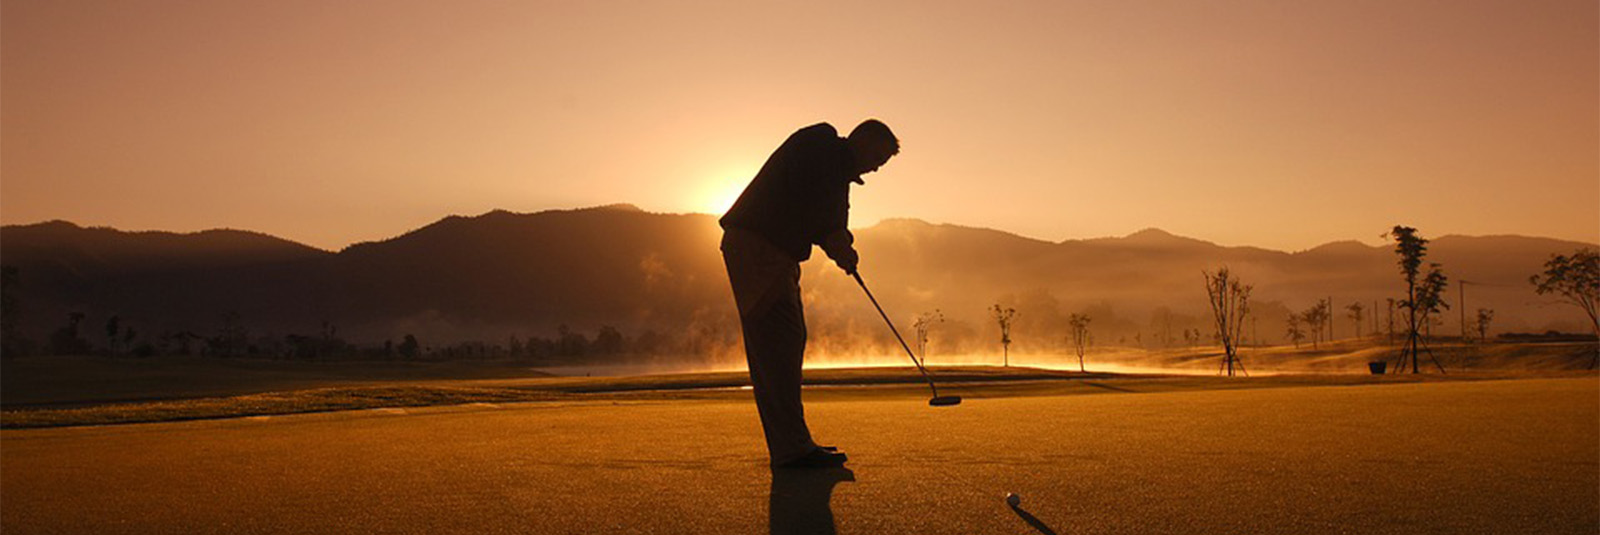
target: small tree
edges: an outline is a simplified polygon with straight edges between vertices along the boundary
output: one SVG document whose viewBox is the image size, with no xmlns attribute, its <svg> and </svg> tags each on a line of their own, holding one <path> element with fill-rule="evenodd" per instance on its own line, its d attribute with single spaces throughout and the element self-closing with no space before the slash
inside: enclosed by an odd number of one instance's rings
<svg viewBox="0 0 1600 535">
<path fill-rule="evenodd" d="M 1352 319 L 1355 325 L 1355 335 L 1357 339 L 1361 338 L 1361 330 L 1365 309 L 1360 302 L 1354 302 L 1346 307 L 1348 317 Z"/>
<path fill-rule="evenodd" d="M 560 324 L 557 329 L 556 350 L 556 355 L 569 357 L 585 355 L 588 351 L 589 341 L 586 336 L 579 332 L 573 330 L 565 324 Z"/>
<path fill-rule="evenodd" d="M 1165 306 L 1159 306 L 1152 313 L 1151 326 L 1153 329 L 1153 339 L 1161 344 L 1161 348 L 1167 348 L 1172 346 L 1174 342 L 1174 338 L 1171 332 L 1173 315 L 1170 309 Z"/>
<path fill-rule="evenodd" d="M 1003 349 L 1003 366 L 1009 367 L 1009 346 L 1012 342 L 1011 335 L 1011 329 L 1016 312 L 1015 308 L 1003 308 L 998 304 L 994 304 L 991 310 L 1000 330 Z"/>
<path fill-rule="evenodd" d="M 1421 373 L 1418 364 L 1420 351 L 1426 350 L 1432 356 L 1421 336 L 1421 330 L 1427 324 L 1429 315 L 1441 307 L 1448 308 L 1441 299 L 1447 281 L 1436 263 L 1430 264 L 1430 269 L 1426 276 L 1422 274 L 1421 268 L 1428 240 L 1417 236 L 1415 227 L 1395 226 L 1390 233 L 1396 241 L 1395 253 L 1400 256 L 1399 265 L 1407 287 L 1406 298 L 1398 302 L 1399 306 L 1407 310 L 1406 323 L 1406 341 L 1403 346 L 1397 371 L 1403 369 L 1409 356 L 1413 373 Z M 1435 364 L 1442 373 L 1444 368 L 1433 358 Z"/>
<path fill-rule="evenodd" d="M 1287 322 L 1287 328 L 1286 335 L 1291 341 L 1297 349 L 1301 341 L 1305 339 L 1305 333 L 1301 326 L 1302 319 L 1300 315 L 1292 312 L 1288 315 Z"/>
<path fill-rule="evenodd" d="M 1241 336 L 1244 319 L 1249 314 L 1249 299 L 1253 286 L 1243 284 L 1231 274 L 1228 268 L 1223 267 L 1214 274 L 1202 270 L 1210 305 L 1213 313 L 1217 341 L 1224 347 L 1224 360 L 1220 367 L 1230 377 L 1235 375 L 1235 367 L 1244 372 L 1243 364 L 1238 360 L 1237 345 Z"/>
<path fill-rule="evenodd" d="M 1304 323 L 1306 328 L 1310 329 L 1310 339 L 1313 344 L 1314 349 L 1319 348 L 1319 343 L 1323 338 L 1324 326 L 1331 316 L 1327 300 L 1318 300 L 1316 304 L 1302 313 L 1301 317 Z"/>
<path fill-rule="evenodd" d="M 68 323 L 53 333 L 50 339 L 50 351 L 56 355 L 80 355 L 87 354 L 90 350 L 89 343 L 78 335 L 79 326 L 86 316 L 80 312 L 70 312 L 68 316 Z"/>
<path fill-rule="evenodd" d="M 931 312 L 925 312 L 917 316 L 913 325 L 918 345 L 918 354 L 923 360 L 925 365 L 927 361 L 927 343 L 929 339 L 929 334 L 933 325 L 944 321 L 944 317 L 941 311 L 937 309 Z"/>
<path fill-rule="evenodd" d="M 620 353 L 625 349 L 626 341 L 624 337 L 617 328 L 609 325 L 602 325 L 590 346 L 591 352 L 606 355 L 612 355 Z"/>
<path fill-rule="evenodd" d="M 1392 298 L 1386 298 L 1386 304 L 1387 308 L 1386 315 L 1386 329 L 1387 343 L 1393 346 L 1395 339 L 1395 311 L 1397 304 L 1397 300 Z"/>
<path fill-rule="evenodd" d="M 1335 339 L 1333 325 L 1333 320 L 1335 313 L 1331 297 L 1321 301 L 1322 313 L 1322 328 L 1325 334 L 1323 340 L 1331 342 Z"/>
<path fill-rule="evenodd" d="M 107 350 L 110 355 L 114 356 L 117 354 L 118 336 L 121 330 L 120 325 L 120 316 L 113 314 L 107 321 L 105 328 L 107 335 Z"/>
<path fill-rule="evenodd" d="M 1071 314 L 1069 318 L 1069 323 L 1071 330 L 1072 342 L 1080 364 L 1080 372 L 1085 372 L 1084 356 L 1087 348 L 1090 343 L 1090 335 L 1088 327 L 1091 321 L 1091 317 L 1086 314 Z"/>
<path fill-rule="evenodd" d="M 1582 309 L 1590 320 L 1592 332 L 1600 339 L 1600 319 L 1597 315 L 1597 304 L 1600 300 L 1600 253 L 1593 249 L 1582 248 L 1570 255 L 1554 255 L 1546 262 L 1544 273 L 1530 276 L 1530 283 L 1534 285 L 1539 295 L 1558 294 L 1563 301 Z M 1600 352 L 1596 352 L 1590 366 L 1591 370 L 1600 365 Z"/>
<path fill-rule="evenodd" d="M 397 348 L 398 354 L 409 360 L 418 358 L 420 344 L 415 336 L 411 334 L 406 334 L 403 339 L 402 343 Z"/>
<path fill-rule="evenodd" d="M 1438 317 L 1436 313 L 1450 308 L 1448 303 L 1443 298 L 1443 293 L 1448 286 L 1448 279 L 1442 272 L 1438 263 L 1430 263 L 1430 269 L 1422 284 L 1418 288 L 1417 304 L 1427 333 L 1431 336 L 1431 328 L 1436 325 L 1441 326 L 1445 323 L 1442 318 Z"/>
<path fill-rule="evenodd" d="M 1480 338 L 1480 342 L 1487 342 L 1487 334 L 1494 315 L 1494 310 L 1481 308 L 1477 310 L 1476 319 L 1476 327 Z"/>
</svg>

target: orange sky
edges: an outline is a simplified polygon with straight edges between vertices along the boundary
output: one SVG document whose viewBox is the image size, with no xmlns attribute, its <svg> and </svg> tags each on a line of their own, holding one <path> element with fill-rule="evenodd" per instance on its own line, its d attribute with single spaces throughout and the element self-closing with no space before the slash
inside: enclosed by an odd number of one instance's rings
<svg viewBox="0 0 1600 535">
<path fill-rule="evenodd" d="M 1378 234 L 1398 222 L 1420 227 L 1425 235 L 1513 233 L 1600 242 L 1600 18 L 1595 1 L 1035 2 L 582 2 L 5 0 L 1 14 L 0 220 L 8 224 L 54 219 L 131 229 L 247 228 L 329 248 L 389 237 L 453 213 L 471 215 L 498 208 L 521 212 L 629 201 L 653 212 L 721 211 L 779 142 L 794 129 L 825 119 L 845 129 L 867 116 L 886 120 L 904 140 L 903 153 L 853 194 L 854 226 L 900 216 L 1004 229 L 1048 240 L 1118 235 L 1153 226 L 1221 243 L 1294 250 L 1344 238 L 1379 243 Z"/>
</svg>

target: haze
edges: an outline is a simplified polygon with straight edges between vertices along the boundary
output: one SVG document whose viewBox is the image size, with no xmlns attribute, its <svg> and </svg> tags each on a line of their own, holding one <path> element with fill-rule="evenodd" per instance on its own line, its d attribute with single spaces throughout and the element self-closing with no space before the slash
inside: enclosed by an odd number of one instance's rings
<svg viewBox="0 0 1600 535">
<path fill-rule="evenodd" d="M 8 224 L 57 219 L 129 229 L 247 228 L 329 248 L 396 235 L 446 215 L 631 202 L 651 211 L 720 213 L 783 137 L 800 126 L 826 120 L 846 129 L 864 117 L 881 117 L 902 136 L 905 152 L 855 193 L 854 226 L 898 216 L 999 228 L 1049 240 L 1126 234 L 1153 225 L 1227 245 L 1250 244 L 1292 251 L 1343 238 L 1378 243 L 1377 233 L 1401 221 L 1430 234 L 1526 234 L 1592 242 L 1600 240 L 1600 50 L 1594 1 L 1506 2 L 917 2 L 772 4 L 729 2 L 140 2 L 7 0 L 3 13 L 3 147 L 0 220 Z"/>
</svg>

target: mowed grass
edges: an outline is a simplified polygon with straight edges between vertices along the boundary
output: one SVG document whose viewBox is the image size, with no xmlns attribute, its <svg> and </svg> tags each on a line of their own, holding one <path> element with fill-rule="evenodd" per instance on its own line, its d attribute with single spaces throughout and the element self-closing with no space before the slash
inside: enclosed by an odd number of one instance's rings
<svg viewBox="0 0 1600 535">
<path fill-rule="evenodd" d="M 784 474 L 768 469 L 758 414 L 747 398 L 704 401 L 522 403 L 80 428 L 3 430 L 0 458 L 5 533 L 701 533 L 710 535 L 783 532 L 963 534 L 1037 533 L 1001 499 L 1008 492 L 1022 496 L 1021 507 L 1053 532 L 1082 534 L 1237 533 L 1593 533 L 1600 524 L 1596 378 L 1469 381 L 1433 376 L 1424 382 L 1343 387 L 1291 387 L 1129 394 L 1081 385 L 1169 385 L 1160 378 L 988 382 L 957 385 L 970 393 L 1045 383 L 1099 390 L 1104 395 L 1024 396 L 969 400 L 960 407 L 932 409 L 912 386 L 818 387 L 808 392 L 807 415 L 816 438 L 848 450 L 853 472 Z M 1212 379 L 1214 384 L 1270 384 L 1279 380 L 1314 381 L 1318 376 L 1240 380 Z M 847 396 L 903 388 L 901 393 L 859 400 Z"/>
</svg>

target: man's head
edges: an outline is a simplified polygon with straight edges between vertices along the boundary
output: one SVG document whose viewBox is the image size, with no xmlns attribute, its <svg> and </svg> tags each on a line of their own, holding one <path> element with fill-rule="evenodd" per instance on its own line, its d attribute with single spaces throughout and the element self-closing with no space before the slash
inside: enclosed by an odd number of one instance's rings
<svg viewBox="0 0 1600 535">
<path fill-rule="evenodd" d="M 854 155 L 856 171 L 862 174 L 873 172 L 899 152 L 899 142 L 890 129 L 883 123 L 875 119 L 868 119 L 854 128 L 847 138 L 848 145 Z"/>
</svg>

